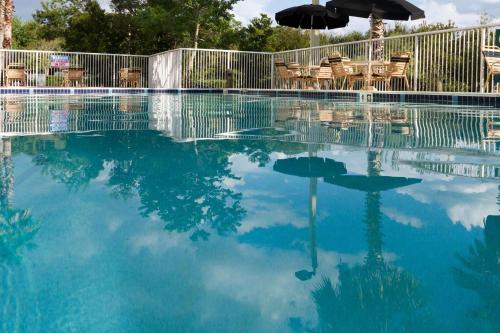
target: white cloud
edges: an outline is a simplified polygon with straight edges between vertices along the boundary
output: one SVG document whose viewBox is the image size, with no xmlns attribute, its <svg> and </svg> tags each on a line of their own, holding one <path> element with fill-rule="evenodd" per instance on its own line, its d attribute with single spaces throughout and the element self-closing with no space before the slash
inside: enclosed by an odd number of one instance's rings
<svg viewBox="0 0 500 333">
<path fill-rule="evenodd" d="M 235 6 L 233 11 L 237 20 L 241 21 L 244 24 L 248 24 L 252 18 L 257 16 L 261 13 L 266 13 L 272 17 L 274 13 L 269 13 L 268 7 L 272 0 L 245 0 L 238 2 Z"/>
<path fill-rule="evenodd" d="M 384 207 L 383 209 L 382 207 L 382 213 L 384 214 L 392 220 L 398 223 L 416 228 L 421 228 L 423 225 L 422 221 L 418 218 L 411 216 L 405 214 L 398 211 L 397 209 L 388 207 Z"/>
</svg>

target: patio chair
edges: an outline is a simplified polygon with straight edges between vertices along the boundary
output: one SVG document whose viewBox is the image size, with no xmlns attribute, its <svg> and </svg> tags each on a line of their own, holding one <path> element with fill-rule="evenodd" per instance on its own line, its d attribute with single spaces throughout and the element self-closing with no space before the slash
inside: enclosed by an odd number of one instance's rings
<svg viewBox="0 0 500 333">
<path fill-rule="evenodd" d="M 311 76 L 309 77 L 303 78 L 308 82 L 312 82 L 317 84 L 320 90 L 324 87 L 326 88 L 326 86 L 327 82 L 330 87 L 332 83 L 333 85 L 333 76 L 332 69 L 328 60 L 324 59 L 321 63 L 319 68 L 320 69 L 311 71 Z"/>
<path fill-rule="evenodd" d="M 275 60 L 275 65 L 277 73 L 277 77 L 283 84 L 282 88 L 292 88 L 292 84 L 294 79 L 294 75 L 293 71 L 289 69 L 284 61 L 280 59 Z"/>
<path fill-rule="evenodd" d="M 500 75 L 500 48 L 495 46 L 491 47 L 492 46 L 486 46 L 482 48 L 482 52 L 486 63 L 487 69 L 487 76 L 485 86 L 486 91 L 489 91 L 489 86 L 491 82 L 495 75 Z M 498 83 L 496 87 L 496 92 L 500 91 L 499 90 Z"/>
<path fill-rule="evenodd" d="M 364 81 L 366 76 L 362 73 L 355 73 L 353 67 L 345 64 L 344 62 L 350 60 L 347 58 L 343 58 L 339 56 L 336 56 L 328 58 L 331 67 L 333 78 L 333 88 L 336 89 L 336 79 L 343 79 L 340 89 L 341 89 L 347 84 L 348 89 L 352 90 L 356 81 Z"/>
<path fill-rule="evenodd" d="M 140 84 L 142 77 L 142 70 L 139 68 L 124 68 L 120 69 L 120 87 L 132 87 L 136 88 L 140 86 Z"/>
<path fill-rule="evenodd" d="M 291 81 L 292 87 L 298 89 L 302 87 L 309 77 L 302 74 L 302 67 L 299 63 L 295 62 L 291 62 L 287 64 L 287 69 L 290 71 L 291 75 Z"/>
<path fill-rule="evenodd" d="M 390 63 L 387 69 L 379 72 L 373 71 L 371 78 L 372 82 L 381 81 L 385 82 L 386 90 L 392 90 L 392 80 L 396 78 L 403 79 L 405 84 L 405 87 L 408 91 L 410 88 L 409 81 L 407 77 L 407 72 L 409 67 L 410 59 L 411 59 L 409 53 L 404 53 L 391 56 Z"/>
<path fill-rule="evenodd" d="M 26 78 L 25 65 L 21 63 L 12 63 L 7 66 L 6 72 L 7 86 L 25 86 L 26 84 Z"/>
<path fill-rule="evenodd" d="M 65 70 L 63 71 L 64 77 L 64 85 L 67 87 L 71 87 L 73 86 L 80 87 L 84 86 L 84 79 L 85 71 L 83 67 L 77 66 L 72 66 Z"/>
</svg>

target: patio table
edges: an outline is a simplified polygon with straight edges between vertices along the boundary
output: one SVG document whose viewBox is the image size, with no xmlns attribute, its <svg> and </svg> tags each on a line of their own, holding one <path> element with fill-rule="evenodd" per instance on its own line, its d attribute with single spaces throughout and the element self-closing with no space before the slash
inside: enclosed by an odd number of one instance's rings
<svg viewBox="0 0 500 333">
<path fill-rule="evenodd" d="M 369 62 L 369 61 L 362 60 L 360 61 L 345 61 L 344 63 L 348 66 L 355 68 L 355 72 L 361 73 L 365 74 L 366 85 L 371 86 L 372 82 L 371 81 L 371 77 L 373 73 L 378 73 L 373 70 L 376 69 L 380 69 L 384 70 L 386 67 L 390 65 L 390 61 L 373 61 Z M 369 71 L 368 67 L 371 67 L 371 73 L 367 72 Z"/>
</svg>

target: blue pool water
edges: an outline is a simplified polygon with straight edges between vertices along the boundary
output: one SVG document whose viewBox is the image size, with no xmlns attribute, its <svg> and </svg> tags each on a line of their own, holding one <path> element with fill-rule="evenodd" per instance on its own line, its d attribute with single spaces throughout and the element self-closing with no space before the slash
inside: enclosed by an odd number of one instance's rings
<svg viewBox="0 0 500 333">
<path fill-rule="evenodd" d="M 391 104 L 363 104 L 249 96 L 197 95 L 157 95 L 149 96 L 116 96 L 2 97 L 1 104 L 0 209 L 0 332 L 500 332 L 500 114 L 498 110 Z"/>
</svg>

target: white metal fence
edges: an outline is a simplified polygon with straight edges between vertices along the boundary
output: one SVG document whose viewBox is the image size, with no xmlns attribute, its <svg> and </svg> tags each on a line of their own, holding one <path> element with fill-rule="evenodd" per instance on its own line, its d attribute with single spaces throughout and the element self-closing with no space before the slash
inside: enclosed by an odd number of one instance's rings
<svg viewBox="0 0 500 333">
<path fill-rule="evenodd" d="M 60 87 L 64 85 L 64 75 L 63 71 L 69 66 L 75 66 L 83 68 L 84 72 L 83 81 L 83 85 L 89 87 L 120 87 L 120 70 L 124 68 L 137 68 L 141 69 L 141 79 L 139 83 L 140 87 L 147 87 L 148 83 L 148 70 L 149 56 L 88 53 L 41 51 L 13 50 L 0 50 L 0 54 L 1 86 L 7 86 L 7 68 L 15 64 L 24 66 L 26 82 L 26 86 L 35 87 Z"/>
<path fill-rule="evenodd" d="M 485 60 L 481 51 L 482 47 L 495 45 L 495 32 L 500 29 L 500 23 L 475 27 L 454 29 L 390 37 L 378 40 L 368 40 L 274 53 L 246 52 L 228 50 L 178 49 L 148 56 L 40 51 L 8 50 L 0 50 L 0 85 L 7 86 L 6 70 L 9 65 L 16 63 L 24 64 L 27 86 L 39 86 L 58 87 L 64 85 L 63 70 L 57 60 L 62 61 L 66 66 L 73 65 L 85 68 L 84 85 L 88 87 L 120 87 L 120 70 L 124 68 L 140 68 L 142 72 L 140 86 L 144 87 L 169 89 L 190 88 L 210 89 L 217 88 L 260 89 L 270 89 L 283 87 L 275 70 L 274 63 L 278 58 L 288 62 L 297 62 L 303 65 L 319 65 L 322 59 L 335 55 L 344 56 L 356 61 L 366 61 L 370 59 L 389 61 L 392 55 L 404 52 L 411 53 L 411 60 L 407 75 L 411 91 L 475 92 L 490 92 L 496 87 L 491 83 L 487 91 L 485 82 L 487 71 Z M 391 90 L 407 90 L 401 80 L 394 80 Z M 380 81 L 377 85 L 378 90 L 384 90 L 385 86 Z"/>
<path fill-rule="evenodd" d="M 245 52 L 226 50 L 194 49 L 178 49 L 150 56 L 150 67 L 151 87 L 158 88 L 196 88 L 200 89 L 209 88 L 232 88 L 255 89 L 271 89 L 273 82 L 273 53 Z"/>
<path fill-rule="evenodd" d="M 281 52 L 274 55 L 275 59 L 281 59 L 287 62 L 297 62 L 303 64 L 319 65 L 322 59 L 333 55 L 337 55 L 360 61 L 371 59 L 389 61 L 392 55 L 409 51 L 411 55 L 411 61 L 407 75 L 410 81 L 410 90 L 417 91 L 472 92 L 484 92 L 486 73 L 485 62 L 481 51 L 483 46 L 495 46 L 495 31 L 500 28 L 500 24 L 493 24 L 476 27 L 453 29 L 390 37 L 374 40 L 368 40 Z M 398 82 L 393 86 L 393 90 L 405 90 L 402 82 Z M 376 51 L 382 45 L 384 50 L 378 55 Z M 380 91 L 385 88 L 382 83 L 376 86 Z"/>
</svg>

